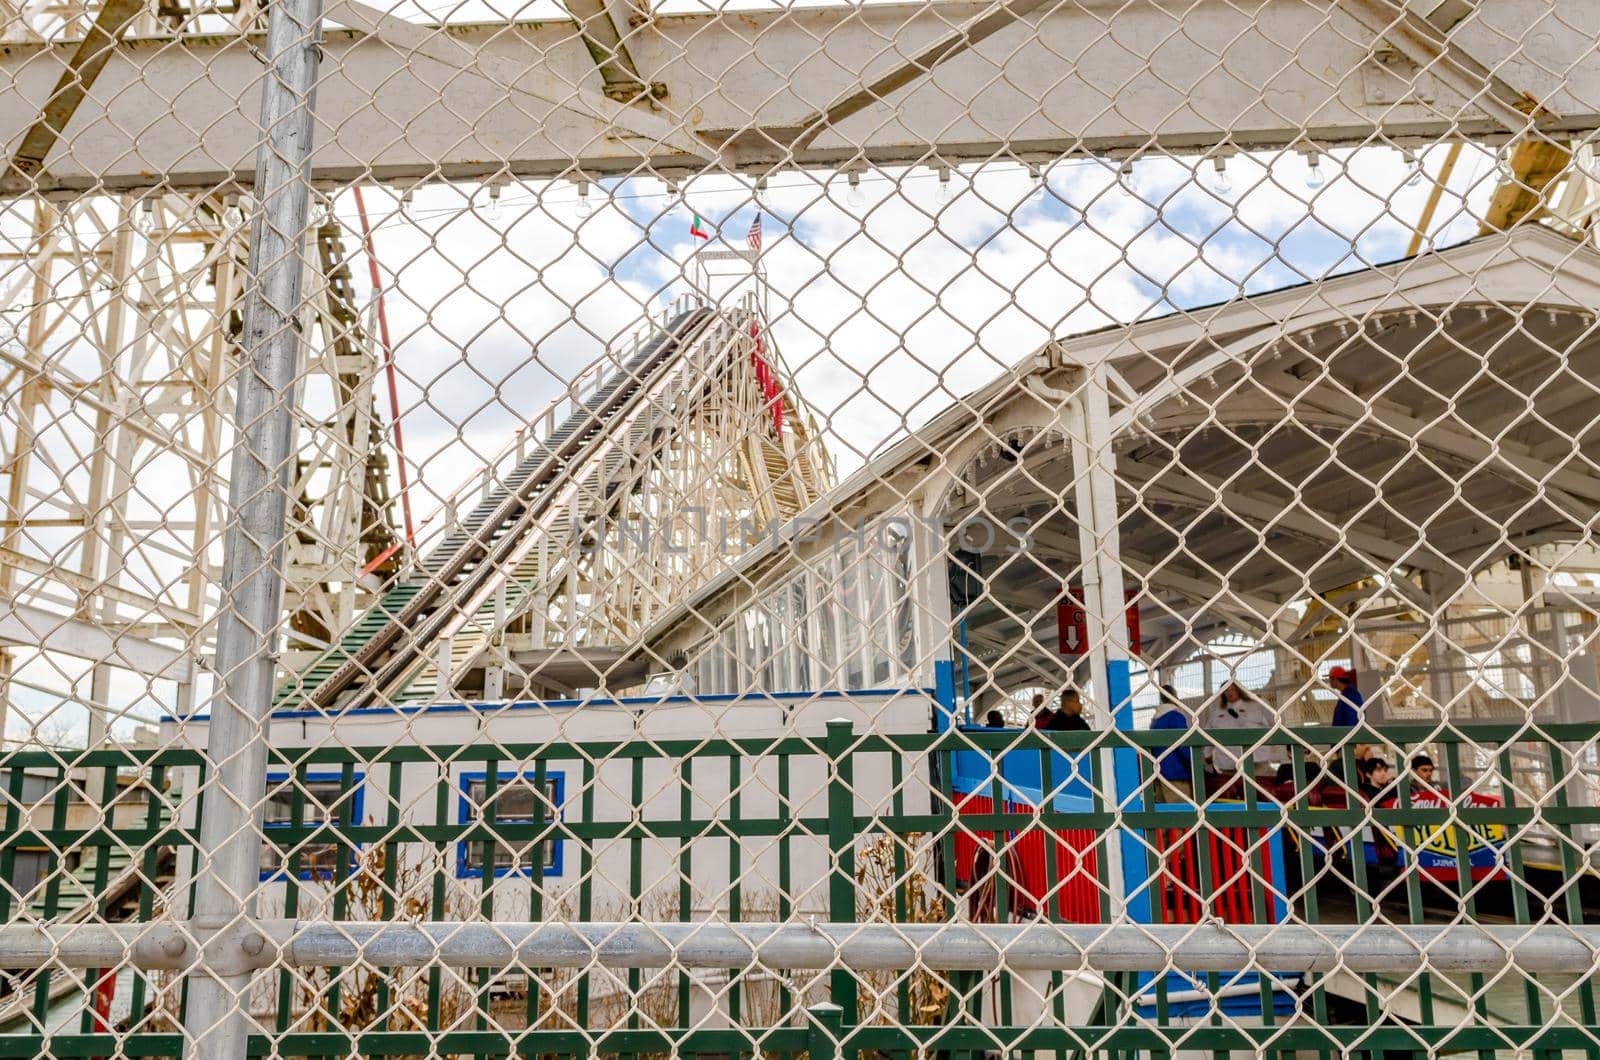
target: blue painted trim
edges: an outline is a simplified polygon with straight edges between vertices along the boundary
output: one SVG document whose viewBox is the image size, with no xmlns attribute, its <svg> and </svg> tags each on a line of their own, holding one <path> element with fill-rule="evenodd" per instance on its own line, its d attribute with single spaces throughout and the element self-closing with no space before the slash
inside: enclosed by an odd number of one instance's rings
<svg viewBox="0 0 1600 1060">
<path fill-rule="evenodd" d="M 1282 829 L 1274 826 L 1268 833 L 1267 862 L 1269 870 L 1272 874 L 1274 886 L 1269 889 L 1269 900 L 1272 919 L 1276 923 L 1283 922 L 1289 913 L 1284 895 L 1287 891 L 1286 868 Z"/>
<path fill-rule="evenodd" d="M 487 772 L 480 770 L 460 773 L 458 783 L 461 792 L 458 802 L 458 823 L 466 824 L 472 821 L 470 793 L 471 782 L 487 780 Z M 561 808 L 565 798 L 565 771 L 546 769 L 545 780 L 553 785 L 557 816 L 555 820 L 564 820 Z M 483 870 L 469 867 L 467 853 L 468 841 L 462 840 L 457 842 L 456 878 L 482 878 Z M 563 875 L 565 840 L 558 838 L 546 839 L 552 846 L 551 864 L 543 873 L 545 877 Z M 519 773 L 515 771 L 496 771 L 497 782 L 522 778 L 536 780 L 537 772 L 529 770 Z M 494 877 L 517 876 L 531 876 L 531 870 L 516 866 L 494 869 Z M 497 823 L 518 824 L 533 824 L 532 818 L 497 818 Z"/>
<path fill-rule="evenodd" d="M 934 661 L 934 674 L 935 680 L 934 697 L 937 707 L 935 714 L 935 731 L 945 731 L 952 725 L 955 715 L 955 699 L 954 668 L 952 660 L 944 659 Z"/>
<path fill-rule="evenodd" d="M 1210 1012 L 1214 1006 L 1224 1012 L 1245 1016 L 1262 1014 L 1259 991 L 1252 993 L 1168 1003 L 1170 1016 L 1203 1016 Z M 1266 859 L 1274 884 L 1268 895 L 1269 914 L 1273 923 L 1282 923 L 1287 917 L 1287 905 L 1282 895 L 1286 872 L 1282 828 L 1273 825 L 1268 832 Z M 1304 978 L 1300 973 L 1268 973 L 1272 980 L 1272 1001 L 1275 1014 L 1286 1015 L 1296 1009 L 1297 1003 L 1290 990 Z M 1157 1013 L 1155 981 L 1158 973 L 1138 972 L 1135 1006 L 1140 1015 L 1153 1018 Z M 1205 973 L 1173 971 L 1164 974 L 1168 991 L 1208 991 Z M 1231 987 L 1258 984 L 1258 973 L 1217 972 L 1219 982 Z M 1244 802 L 1223 801 L 1213 803 L 1205 809 L 1208 817 L 1217 827 L 1226 827 L 1226 821 L 1209 815 L 1247 808 Z M 1195 810 L 1192 803 L 1156 803 L 1153 808 L 1159 811 Z M 1257 805 L 1273 805 L 1265 799 Z"/>
<path fill-rule="evenodd" d="M 701 703 L 730 702 L 747 699 L 762 702 L 844 698 L 891 697 L 910 695 L 935 696 L 935 689 L 910 687 L 893 689 L 829 690 L 758 693 L 733 693 L 576 699 L 501 703 L 458 703 L 358 708 L 350 710 L 286 710 L 271 712 L 270 719 L 316 719 L 329 720 L 363 716 L 386 715 L 400 716 L 433 713 L 477 713 L 485 710 L 558 709 L 579 708 L 587 706 L 648 706 L 675 703 Z M 209 714 L 186 716 L 162 715 L 160 723 L 210 721 Z"/>
<path fill-rule="evenodd" d="M 1258 987 L 1255 992 L 1241 992 L 1213 998 L 1199 998 L 1187 1001 L 1169 1001 L 1167 1008 L 1169 1018 L 1200 1018 L 1218 1012 L 1240 1017 L 1260 1016 L 1262 1009 Z M 1287 1016 L 1298 1010 L 1298 1002 L 1291 990 L 1305 978 L 1299 973 L 1268 973 L 1274 981 L 1272 993 L 1274 1015 Z M 1135 994 L 1135 1008 L 1139 1016 L 1154 1019 L 1158 1014 L 1156 977 L 1152 973 L 1140 972 L 1137 976 L 1137 988 Z M 1168 992 L 1191 991 L 1207 992 L 1206 973 L 1188 973 L 1173 970 L 1164 976 Z M 1257 973 L 1224 973 L 1216 974 L 1230 989 L 1257 985 L 1260 981 Z"/>
<path fill-rule="evenodd" d="M 970 696 L 970 683 L 967 622 L 963 617 L 959 624 L 959 629 L 961 653 L 961 678 L 962 700 L 964 705 L 965 725 L 973 725 L 973 717 Z"/>
<path fill-rule="evenodd" d="M 355 771 L 352 775 L 353 793 L 350 803 L 350 817 L 357 825 L 361 823 L 364 805 L 364 773 Z M 307 783 L 316 782 L 344 783 L 342 771 L 326 772 L 307 772 L 304 779 Z M 293 774 L 283 771 L 269 771 L 266 780 L 267 789 L 290 780 Z M 258 874 L 261 881 L 286 880 L 288 875 L 286 869 L 263 870 Z M 288 823 L 270 823 L 263 821 L 264 832 L 272 829 L 294 827 Z M 302 870 L 296 874 L 298 879 L 308 881 L 316 878 L 311 870 Z M 356 869 L 356 851 L 360 849 L 360 844 L 354 844 L 350 852 L 351 870 Z M 311 823 L 303 823 L 300 827 L 309 827 Z M 325 824 L 327 821 L 319 821 L 314 824 Z"/>
<path fill-rule="evenodd" d="M 1145 860 L 1145 847 L 1131 828 L 1119 828 L 1119 841 L 1123 891 L 1129 916 L 1136 922 L 1151 922 L 1150 883 Z M 1126 658 L 1108 658 L 1106 662 L 1106 687 L 1114 728 L 1131 732 L 1134 728 L 1130 665 Z M 1120 747 L 1112 750 L 1113 774 L 1117 807 L 1121 813 L 1138 809 L 1140 782 L 1138 753 L 1134 748 Z"/>
<path fill-rule="evenodd" d="M 1003 798 L 1043 807 L 1041 753 L 1034 749 L 998 752 L 974 749 L 960 749 L 948 752 L 951 789 L 954 794 L 992 794 L 994 780 L 999 779 Z M 1056 786 L 1053 792 L 1052 808 L 1064 812 L 1090 812 L 1093 808 L 1093 792 L 1089 784 L 1091 752 L 1064 752 L 1051 750 L 1050 754 L 1052 778 Z M 983 728 L 970 731 L 988 733 L 1023 731 Z"/>
</svg>

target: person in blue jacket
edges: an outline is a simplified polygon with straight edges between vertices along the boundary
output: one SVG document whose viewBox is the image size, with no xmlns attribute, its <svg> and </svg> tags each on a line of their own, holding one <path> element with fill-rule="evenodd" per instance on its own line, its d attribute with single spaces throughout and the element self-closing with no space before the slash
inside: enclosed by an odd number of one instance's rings
<svg viewBox="0 0 1600 1060">
<path fill-rule="evenodd" d="M 1156 763 L 1159 782 L 1157 796 L 1163 802 L 1193 802 L 1192 748 L 1178 745 L 1158 751 Z M 1151 729 L 1188 730 L 1192 724 L 1191 716 L 1171 686 L 1162 686 L 1163 709 L 1152 719 Z"/>
<path fill-rule="evenodd" d="M 1336 727 L 1355 728 L 1364 722 L 1364 697 L 1357 687 L 1355 672 L 1342 666 L 1332 666 L 1327 675 L 1327 682 L 1337 695 L 1331 722 Z M 1340 829 L 1330 825 L 1324 831 L 1325 849 L 1336 853 L 1332 856 L 1342 860 L 1348 857 L 1349 849 L 1343 842 Z M 1345 775 L 1342 755 L 1337 750 L 1328 768 L 1329 775 L 1342 785 Z M 1359 782 L 1364 783 L 1365 745 L 1356 745 L 1355 752 Z"/>
<path fill-rule="evenodd" d="M 1363 719 L 1364 697 L 1357 687 L 1354 672 L 1342 666 L 1333 666 L 1328 673 L 1327 681 L 1334 690 L 1338 698 L 1334 708 L 1331 724 L 1342 727 L 1356 727 L 1362 724 Z"/>
</svg>

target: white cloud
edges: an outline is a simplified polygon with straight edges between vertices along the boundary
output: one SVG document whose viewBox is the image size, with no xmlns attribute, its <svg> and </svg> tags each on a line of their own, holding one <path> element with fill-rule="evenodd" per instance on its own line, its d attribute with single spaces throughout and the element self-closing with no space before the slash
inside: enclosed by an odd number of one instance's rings
<svg viewBox="0 0 1600 1060">
<path fill-rule="evenodd" d="M 1062 163 L 1051 170 L 1047 195 L 1014 164 L 952 175 L 953 202 L 940 203 L 938 178 L 928 169 L 866 174 L 859 184 L 865 205 L 850 207 L 844 177 L 797 172 L 774 180 L 763 197 L 772 332 L 806 399 L 817 411 L 845 470 L 895 434 L 1055 336 L 1397 257 L 1428 193 L 1428 182 L 1407 186 L 1407 161 L 1397 150 L 1373 149 L 1323 157 L 1324 188 L 1310 189 L 1300 156 L 1234 157 L 1226 164 L 1235 192 L 1218 194 L 1210 161 L 1156 158 L 1135 167 L 1133 193 L 1120 184 L 1116 166 L 1092 160 Z M 697 211 L 736 247 L 756 210 L 750 187 L 726 176 L 694 180 L 677 201 L 659 180 L 641 179 L 590 190 L 595 212 L 578 227 L 575 189 L 566 183 L 505 192 L 499 222 L 488 223 L 451 188 L 424 190 L 404 218 L 382 226 L 380 255 L 398 280 L 390 296 L 411 452 L 432 492 L 436 469 L 484 455 L 636 325 L 645 307 L 691 286 L 689 217 Z M 1452 239 L 1462 231 L 1461 197 L 1481 205 L 1489 184 L 1480 158 L 1461 162 L 1438 217 Z M 1438 151 L 1424 158 L 1436 172 Z"/>
</svg>

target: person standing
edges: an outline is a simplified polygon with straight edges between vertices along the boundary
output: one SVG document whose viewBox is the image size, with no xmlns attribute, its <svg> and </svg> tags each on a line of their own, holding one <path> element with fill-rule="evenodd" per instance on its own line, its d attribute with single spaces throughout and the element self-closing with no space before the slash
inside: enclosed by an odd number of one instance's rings
<svg viewBox="0 0 1600 1060">
<path fill-rule="evenodd" d="M 1328 672 L 1327 681 L 1338 697 L 1334 708 L 1331 725 L 1352 728 L 1362 725 L 1364 721 L 1364 698 L 1356 685 L 1356 676 L 1353 671 L 1341 666 L 1334 666 Z"/>
<path fill-rule="evenodd" d="M 1364 698 L 1356 685 L 1356 675 L 1353 671 L 1342 666 L 1333 666 L 1328 672 L 1326 680 L 1337 696 L 1331 721 L 1334 727 L 1357 728 L 1364 724 Z M 1345 741 L 1341 740 L 1332 750 L 1332 761 L 1329 771 L 1341 784 L 1345 783 L 1343 752 Z M 1369 744 L 1357 743 L 1353 749 L 1353 756 L 1356 762 L 1358 787 L 1365 770 L 1363 763 L 1371 756 L 1372 749 Z"/>
<path fill-rule="evenodd" d="M 1084 707 L 1079 692 L 1074 688 L 1070 688 L 1062 693 L 1059 706 L 1048 727 L 1054 731 L 1089 731 L 1090 727 L 1083 716 Z"/>
<path fill-rule="evenodd" d="M 1157 751 L 1155 767 L 1158 778 L 1157 795 L 1163 802 L 1192 802 L 1194 797 L 1192 765 L 1192 749 L 1178 742 Z M 1171 686 L 1161 686 L 1163 708 L 1152 720 L 1150 729 L 1186 732 L 1192 727 L 1192 717 Z"/>
<path fill-rule="evenodd" d="M 1202 712 L 1199 723 L 1205 730 L 1216 731 L 1231 729 L 1269 729 L 1276 723 L 1274 712 L 1264 703 L 1250 694 L 1235 682 L 1227 685 L 1220 696 Z M 1207 748 L 1205 755 L 1208 767 L 1208 790 L 1217 790 L 1228 785 L 1238 771 L 1241 758 L 1247 749 L 1236 744 L 1232 746 L 1225 745 Z"/>
<path fill-rule="evenodd" d="M 1054 712 L 1044 706 L 1044 694 L 1035 692 L 1032 697 L 1032 723 L 1036 729 L 1047 730 L 1051 727 L 1051 722 L 1054 716 Z"/>
</svg>

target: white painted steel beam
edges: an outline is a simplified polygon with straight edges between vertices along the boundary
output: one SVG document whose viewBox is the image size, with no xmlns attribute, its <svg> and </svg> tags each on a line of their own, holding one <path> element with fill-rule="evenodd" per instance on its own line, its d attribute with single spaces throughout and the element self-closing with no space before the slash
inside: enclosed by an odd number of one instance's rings
<svg viewBox="0 0 1600 1060">
<path fill-rule="evenodd" d="M 79 658 L 101 661 L 148 676 L 184 682 L 192 675 L 192 658 L 184 651 L 109 629 L 101 624 L 84 621 L 13 601 L 0 601 L 0 643 L 29 646 L 59 652 Z"/>
<path fill-rule="evenodd" d="M 1282 604 L 1230 585 L 1222 578 L 1195 578 L 1174 570 L 1171 564 L 1133 554 L 1125 548 L 1120 551 L 1123 566 L 1152 587 L 1169 589 L 1238 626 L 1241 630 L 1267 632 L 1271 616 L 1280 611 Z M 1037 541 L 1058 550 L 1062 555 L 1075 555 L 1079 544 L 1050 529 L 1041 527 L 1032 530 L 1031 535 Z M 1053 613 L 1045 616 L 1034 632 L 1043 632 L 1057 620 Z"/>
<path fill-rule="evenodd" d="M 126 960 L 141 968 L 187 968 L 201 952 L 210 962 L 236 969 L 283 964 L 290 966 L 612 968 L 722 968 L 898 970 L 916 967 L 934 970 L 1050 970 L 1141 971 L 1171 967 L 1192 971 L 1353 972 L 1436 971 L 1589 974 L 1600 955 L 1600 925 L 1182 925 L 746 923 L 410 922 L 240 921 L 219 933 L 180 923 L 48 926 L 0 925 L 0 968 L 113 967 Z"/>
<path fill-rule="evenodd" d="M 1368 422 L 1424 448 L 1433 448 L 1465 461 L 1486 466 L 1521 483 L 1536 483 L 1547 498 L 1564 502 L 1575 521 L 1582 523 L 1593 507 L 1600 504 L 1600 478 L 1589 473 L 1573 460 L 1551 463 L 1534 457 L 1526 448 L 1508 439 L 1478 435 L 1453 415 L 1428 418 L 1426 412 L 1416 412 L 1376 398 L 1361 400 L 1317 380 L 1303 380 L 1281 371 L 1257 367 L 1252 374 L 1253 381 L 1283 398 L 1292 409 L 1307 407 L 1324 410 L 1358 425 Z"/>
<path fill-rule="evenodd" d="M 758 174 L 775 166 L 973 161 L 1005 152 L 1034 159 L 1074 151 L 1192 150 L 1225 142 L 1238 149 L 1367 141 L 1508 136 L 1504 89 L 1470 98 L 1429 70 L 1373 58 L 1389 46 L 1349 11 L 1298 0 L 1202 0 L 1176 8 L 1146 0 L 1105 8 L 1061 4 L 1018 16 L 969 48 L 949 47 L 951 29 L 995 11 L 992 3 L 849 5 L 656 17 L 627 38 L 642 77 L 667 86 L 659 109 L 621 108 L 604 98 L 592 58 L 571 20 L 468 26 L 328 30 L 318 94 L 319 142 L 312 162 L 321 181 L 465 178 L 502 173 L 536 176 L 700 171 L 709 152 Z M 262 71 L 259 39 L 219 36 L 124 41 L 46 160 L 37 185 L 44 190 L 138 188 L 163 177 L 173 188 L 251 182 Z M 1447 44 L 1456 67 L 1494 71 L 1497 84 L 1544 104 L 1539 127 L 1554 134 L 1600 128 L 1600 65 L 1592 54 L 1597 15 L 1592 0 L 1502 0 L 1480 6 L 1452 29 Z M 11 44 L 0 57 L 0 142 L 12 151 L 56 85 L 74 44 Z M 940 60 L 912 78 L 898 75 L 910 56 Z M 832 108 L 837 122 L 807 133 Z"/>
<path fill-rule="evenodd" d="M 1371 557 L 1373 569 L 1383 569 L 1387 566 L 1413 566 L 1444 570 L 1451 568 L 1422 553 L 1417 544 L 1392 542 L 1362 530 L 1341 526 L 1316 512 L 1302 502 L 1289 506 L 1247 495 L 1229 488 L 1223 480 L 1193 470 L 1182 476 L 1162 474 L 1162 469 L 1151 469 L 1135 463 L 1119 464 L 1119 474 L 1125 483 L 1167 503 L 1184 505 L 1201 512 L 1215 508 L 1237 519 L 1258 522 L 1341 549 Z"/>
<path fill-rule="evenodd" d="M 554 107 L 589 116 L 613 128 L 700 159 L 715 158 L 715 152 L 686 131 L 685 127 L 646 110 L 627 107 L 576 82 L 554 85 L 541 78 L 524 78 L 525 67 L 512 65 L 512 60 L 460 42 L 452 34 L 406 21 L 357 0 L 334 0 L 326 6 L 325 17 L 383 41 L 398 53 L 429 59 L 447 68 L 472 73 L 495 90 L 509 93 L 509 103 L 528 113 Z"/>
<path fill-rule="evenodd" d="M 1340 0 L 1340 6 L 1419 68 L 1427 67 L 1433 75 L 1474 102 L 1475 106 L 1494 117 L 1514 134 L 1526 125 L 1528 114 L 1539 102 L 1503 80 L 1497 72 L 1476 62 L 1470 55 L 1463 54 L 1442 31 L 1422 15 L 1393 0 Z"/>
</svg>

